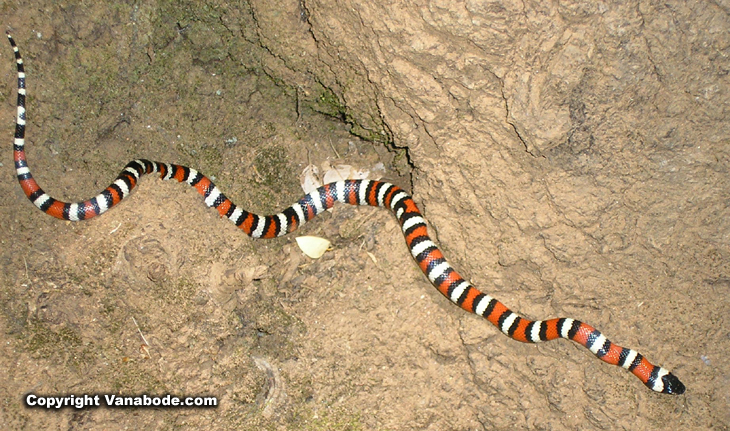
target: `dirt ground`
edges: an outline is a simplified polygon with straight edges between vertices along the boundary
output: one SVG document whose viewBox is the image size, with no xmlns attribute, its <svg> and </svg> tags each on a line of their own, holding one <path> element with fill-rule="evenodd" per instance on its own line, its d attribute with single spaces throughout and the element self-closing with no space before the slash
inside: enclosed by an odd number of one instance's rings
<svg viewBox="0 0 730 431">
<path fill-rule="evenodd" d="M 103 216 L 81 224 L 56 220 L 37 210 L 24 196 L 15 179 L 11 150 L 16 84 L 11 47 L 0 48 L 0 134 L 8 140 L 0 159 L 0 420 L 9 429 L 476 430 L 602 430 L 730 430 L 730 5 L 726 2 L 567 2 L 453 1 L 367 2 L 320 0 L 60 2 L 0 2 L 1 22 L 13 33 L 26 59 L 28 93 L 28 159 L 37 181 L 56 198 L 75 201 L 95 196 L 128 161 L 140 157 L 188 165 L 208 174 L 239 206 L 261 213 L 274 213 L 301 197 L 300 175 L 307 164 L 346 163 L 366 169 L 384 163 L 385 178 L 412 191 L 451 263 L 477 286 L 529 318 L 572 317 L 591 323 L 618 344 L 635 349 L 677 375 L 688 387 L 682 396 L 656 395 L 625 370 L 602 363 L 584 348 L 564 340 L 530 346 L 508 339 L 489 323 L 452 305 L 431 286 L 409 256 L 395 219 L 384 209 L 339 206 L 284 239 L 254 241 L 204 206 L 194 189 L 146 177 L 129 199 Z M 23 405 L 25 393 L 48 395 L 90 394 L 216 396 L 220 405 L 214 409 L 106 408 L 47 410 Z M 317 261 L 302 255 L 293 239 L 300 233 L 331 239 L 332 249 Z"/>
</svg>

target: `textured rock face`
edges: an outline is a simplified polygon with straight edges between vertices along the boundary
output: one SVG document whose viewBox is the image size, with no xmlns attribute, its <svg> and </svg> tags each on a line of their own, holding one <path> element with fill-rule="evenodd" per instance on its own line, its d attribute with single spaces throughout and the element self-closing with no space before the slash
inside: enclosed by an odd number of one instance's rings
<svg viewBox="0 0 730 431">
<path fill-rule="evenodd" d="M 364 159 L 373 145 L 384 143 L 397 154 L 387 167 L 412 191 L 452 263 L 476 285 L 530 318 L 575 317 L 595 325 L 615 342 L 636 349 L 681 377 L 688 389 L 684 397 L 662 397 L 647 390 L 635 378 L 564 341 L 535 346 L 512 342 L 483 320 L 463 313 L 437 294 L 413 264 L 390 215 L 343 210 L 310 225 L 335 243 L 324 259 L 310 263 L 282 242 L 252 244 L 234 233 L 175 188 L 136 192 L 138 200 L 92 223 L 69 228 L 46 220 L 22 200 L 6 157 L 0 184 L 0 234 L 14 248 L 0 247 L 4 286 L 0 372 L 10 377 L 0 391 L 11 402 L 1 422 L 43 428 L 71 424 L 141 428 L 169 424 L 226 429 L 608 429 L 721 429 L 729 424 L 730 335 L 725 322 L 730 314 L 730 7 L 720 2 L 595 2 L 254 0 L 234 5 L 226 1 L 131 4 L 96 2 L 81 6 L 29 0 L 25 6 L 9 5 L 3 12 L 28 56 L 30 161 L 43 179 L 70 196 L 90 195 L 131 158 L 144 157 L 188 164 L 218 177 L 227 194 L 253 210 L 275 210 L 299 197 L 296 181 L 302 166 L 329 158 L 328 150 Z M 43 416 L 24 409 L 18 396 L 33 387 L 46 392 L 208 393 L 221 397 L 218 413 L 99 410 Z M 132 315 L 152 343 L 141 357 Z M 12 136 L 10 105 L 6 104 L 4 134 Z M 9 51 L 1 70 L 13 77 Z M 9 77 L 2 86 L 7 97 L 15 90 Z"/>
<path fill-rule="evenodd" d="M 727 293 L 728 207 L 730 26 L 727 5 L 638 2 L 405 2 L 401 3 L 308 1 L 305 8 L 319 59 L 326 64 L 324 77 L 360 124 L 377 133 L 381 126 L 371 120 L 379 117 L 396 145 L 407 146 L 416 173 L 413 180 L 415 194 L 423 199 L 429 217 L 452 256 L 485 284 L 496 282 L 528 315 L 585 314 L 585 306 L 602 310 L 590 316 L 605 324 L 639 343 L 651 343 L 658 354 L 683 364 L 689 374 L 727 376 L 727 361 L 721 358 L 723 371 L 710 371 L 695 360 L 704 343 L 679 335 L 692 325 L 697 306 L 712 316 L 729 310 L 726 300 L 710 305 L 717 285 Z M 537 426 L 530 418 L 540 417 L 554 426 L 561 416 L 547 407 L 556 396 L 564 406 L 562 381 L 546 362 L 500 349 L 510 372 L 495 373 L 495 358 L 466 343 L 476 382 L 482 382 L 475 411 L 486 427 L 508 428 L 513 414 L 484 407 L 499 399 L 517 412 L 519 426 Z M 616 392 L 599 385 L 611 402 L 625 406 L 623 383 Z M 593 370 L 580 375 L 580 388 L 596 378 Z M 703 391 L 713 392 L 712 384 L 696 382 Z M 591 417 L 598 424 L 617 414 Z M 511 390 L 519 391 L 508 402 L 502 397 Z M 589 389 L 585 409 L 595 397 Z M 568 359 L 586 367 L 582 357 Z M 536 414 L 537 404 L 549 409 Z"/>
</svg>

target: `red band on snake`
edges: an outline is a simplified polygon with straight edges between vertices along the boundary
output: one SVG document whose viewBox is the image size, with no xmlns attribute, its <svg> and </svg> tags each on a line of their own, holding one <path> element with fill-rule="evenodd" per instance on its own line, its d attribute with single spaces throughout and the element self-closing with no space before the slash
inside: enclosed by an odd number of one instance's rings
<svg viewBox="0 0 730 431">
<path fill-rule="evenodd" d="M 42 211 L 56 218 L 74 221 L 90 219 L 107 211 L 127 197 L 143 175 L 157 172 L 162 180 L 174 179 L 194 187 L 203 197 L 206 205 L 213 208 L 253 238 L 272 238 L 288 234 L 338 202 L 354 205 L 367 205 L 388 208 L 393 212 L 399 223 L 411 254 L 425 275 L 444 296 L 463 309 L 484 317 L 506 335 L 514 340 L 529 343 L 565 338 L 584 346 L 602 361 L 627 369 L 654 391 L 669 394 L 683 394 L 686 388 L 678 378 L 664 368 L 651 363 L 637 351 L 616 345 L 590 325 L 571 318 L 558 318 L 542 321 L 533 321 L 519 316 L 493 297 L 480 291 L 456 272 L 429 236 L 426 223 L 412 197 L 395 185 L 386 182 L 366 180 L 345 180 L 324 185 L 277 214 L 265 216 L 254 214 L 238 207 L 219 190 L 210 179 L 193 169 L 183 166 L 140 159 L 128 163 L 112 184 L 95 197 L 78 203 L 67 203 L 54 199 L 43 191 L 34 179 L 27 164 L 25 150 L 25 76 L 22 58 L 12 37 L 7 34 L 15 53 L 18 75 L 17 117 L 14 145 L 14 158 L 18 181 L 27 197 Z"/>
</svg>

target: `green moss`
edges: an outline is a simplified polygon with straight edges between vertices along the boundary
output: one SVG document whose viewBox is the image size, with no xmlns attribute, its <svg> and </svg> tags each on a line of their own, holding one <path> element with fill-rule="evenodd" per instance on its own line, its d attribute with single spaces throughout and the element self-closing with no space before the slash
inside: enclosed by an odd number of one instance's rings
<svg viewBox="0 0 730 431">
<path fill-rule="evenodd" d="M 295 429 L 310 431 L 355 431 L 364 429 L 361 419 L 360 414 L 351 412 L 344 408 L 338 407 L 334 408 L 327 406 L 314 410 L 311 406 L 304 404 L 299 404 L 297 410 L 293 413 Z"/>
<path fill-rule="evenodd" d="M 366 141 L 383 143 L 389 145 L 393 144 L 392 136 L 383 129 L 380 123 L 381 127 L 379 131 L 370 130 L 360 126 L 358 123 L 353 120 L 352 122 L 348 122 L 352 127 L 350 131 L 353 135 L 357 136 Z"/>
<path fill-rule="evenodd" d="M 155 375 L 141 368 L 141 365 L 132 361 L 124 362 L 117 366 L 113 367 L 114 370 L 111 379 L 111 388 L 113 393 L 128 394 L 144 393 L 153 394 L 163 394 L 169 391 L 166 383 L 161 381 L 155 377 Z M 173 382 L 166 382 L 172 387 L 177 385 Z"/>
<path fill-rule="evenodd" d="M 125 319 L 126 315 L 122 313 L 124 309 L 119 307 L 119 303 L 116 299 L 109 295 L 104 295 L 101 300 L 101 307 L 99 311 L 101 315 L 105 317 L 106 329 L 110 334 L 116 334 L 123 330 L 126 324 L 127 320 Z"/>
<path fill-rule="evenodd" d="M 342 103 L 337 95 L 330 89 L 323 86 L 319 86 L 319 93 L 317 97 L 313 99 L 310 108 L 316 112 L 343 120 L 345 119 L 347 110 L 346 106 Z"/>
<path fill-rule="evenodd" d="M 254 159 L 254 165 L 258 177 L 257 180 L 264 185 L 275 194 L 280 194 L 283 190 L 285 185 L 289 185 L 292 176 L 291 174 L 292 170 L 287 152 L 284 148 L 277 146 L 273 146 L 261 150 Z"/>
<path fill-rule="evenodd" d="M 178 151 L 188 156 L 191 160 L 195 160 L 195 168 L 208 176 L 214 178 L 218 178 L 224 162 L 224 158 L 220 148 L 205 144 L 201 146 L 181 145 L 177 146 Z"/>
<path fill-rule="evenodd" d="M 326 87 L 318 85 L 319 94 L 309 102 L 309 108 L 316 112 L 335 118 L 351 126 L 350 133 L 367 141 L 392 144 L 392 136 L 385 128 L 381 120 L 377 117 L 371 116 L 369 122 L 374 125 L 376 131 L 364 126 L 355 117 L 352 112 L 334 91 Z"/>
<path fill-rule="evenodd" d="M 181 314 L 184 314 L 184 308 L 191 305 L 198 290 L 198 285 L 191 280 L 182 277 L 177 280 L 176 285 L 172 286 L 169 279 L 160 280 L 153 285 L 155 286 L 151 289 L 151 293 L 161 300 L 163 303 L 176 305 L 181 307 Z"/>
<path fill-rule="evenodd" d="M 81 345 L 81 338 L 79 334 L 71 328 L 65 327 L 55 329 L 40 321 L 36 320 L 32 320 L 28 325 L 24 334 L 26 339 L 25 346 L 30 353 L 42 358 L 49 358 L 60 352 L 67 352 L 75 349 Z"/>
</svg>

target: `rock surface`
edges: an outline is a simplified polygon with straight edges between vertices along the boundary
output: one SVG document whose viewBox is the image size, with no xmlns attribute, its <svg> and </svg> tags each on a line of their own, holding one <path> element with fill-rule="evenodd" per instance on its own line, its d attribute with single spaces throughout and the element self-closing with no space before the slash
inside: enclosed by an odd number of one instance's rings
<svg viewBox="0 0 730 431">
<path fill-rule="evenodd" d="M 0 11 L 25 56 L 28 75 L 28 158 L 38 182 L 58 199 L 79 200 L 97 194 L 128 160 L 141 157 L 189 165 L 209 175 L 240 206 L 266 214 L 287 206 L 301 195 L 297 180 L 306 165 L 331 160 L 366 168 L 382 161 L 388 179 L 412 191 L 451 263 L 479 287 L 530 318 L 569 316 L 590 322 L 618 344 L 636 349 L 682 378 L 688 393 L 679 397 L 655 395 L 628 373 L 602 363 L 581 347 L 565 341 L 529 346 L 508 339 L 484 320 L 457 309 L 433 289 L 411 260 L 393 216 L 379 209 L 340 207 L 305 226 L 303 233 L 330 238 L 333 249 L 317 261 L 301 256 L 290 238 L 254 242 L 204 206 L 193 189 L 147 179 L 127 201 L 97 220 L 74 224 L 51 219 L 27 202 L 16 182 L 9 144 L 0 161 L 0 326 L 1 422 L 20 428 L 51 428 L 370 429 L 416 430 L 473 429 L 724 429 L 730 427 L 730 332 L 726 323 L 730 308 L 730 5 L 720 2 L 606 2 L 416 1 L 396 3 L 319 0 L 226 2 L 78 3 L 4 2 Z M 162 394 L 218 396 L 218 409 L 26 409 L 22 395 L 27 394 Z M 5 99 L 0 132 L 11 141 L 16 84 L 10 47 L 0 54 L 1 89 Z"/>
</svg>

